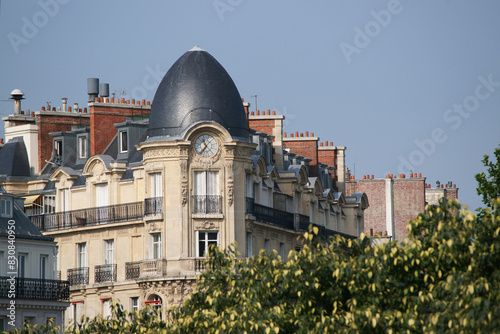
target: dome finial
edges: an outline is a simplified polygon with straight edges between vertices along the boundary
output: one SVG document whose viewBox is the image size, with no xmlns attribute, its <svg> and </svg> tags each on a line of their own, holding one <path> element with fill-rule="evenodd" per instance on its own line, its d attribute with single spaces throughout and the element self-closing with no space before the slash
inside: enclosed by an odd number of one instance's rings
<svg viewBox="0 0 500 334">
<path fill-rule="evenodd" d="M 197 45 L 188 51 L 191 51 L 189 52 L 194 51 L 206 51 L 199 46 Z"/>
</svg>

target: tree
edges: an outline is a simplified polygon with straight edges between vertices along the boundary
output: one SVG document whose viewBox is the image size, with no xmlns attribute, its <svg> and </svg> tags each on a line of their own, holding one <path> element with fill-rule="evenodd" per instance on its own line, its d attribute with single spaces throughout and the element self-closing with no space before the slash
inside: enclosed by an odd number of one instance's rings
<svg viewBox="0 0 500 334">
<path fill-rule="evenodd" d="M 175 333 L 318 333 L 330 332 L 349 333 L 452 332 L 493 332 L 500 327 L 500 271 L 497 266 L 500 261 L 500 200 L 496 200 L 494 210 L 489 218 L 478 218 L 470 212 L 463 210 L 457 201 L 442 202 L 437 206 L 430 206 L 408 225 L 409 239 L 403 244 L 392 242 L 372 247 L 370 239 L 362 236 L 358 242 L 337 237 L 329 243 L 320 240 L 313 230 L 305 234 L 304 248 L 299 252 L 291 252 L 287 262 L 283 262 L 276 253 L 268 254 L 262 253 L 250 259 L 240 259 L 233 248 L 223 251 L 216 249 L 208 260 L 207 269 L 199 278 L 196 291 L 183 305 L 171 311 L 172 322 L 168 332 Z"/>
<path fill-rule="evenodd" d="M 491 202 L 492 200 L 500 197 L 500 147 L 495 149 L 494 154 L 497 162 L 490 161 L 488 155 L 484 155 L 482 162 L 487 169 L 487 174 L 483 173 L 476 174 L 475 178 L 478 183 L 477 191 L 478 195 L 482 196 L 482 201 L 486 206 L 491 208 L 492 206 Z"/>
<path fill-rule="evenodd" d="M 207 269 L 199 277 L 195 291 L 182 305 L 169 311 L 169 322 L 162 321 L 154 311 L 148 308 L 133 313 L 125 311 L 121 305 L 114 306 L 112 318 L 82 319 L 81 323 L 70 328 L 69 333 L 330 333 L 387 333 L 496 332 L 500 326 L 500 232 L 500 198 L 493 202 L 491 215 L 479 217 L 461 207 L 457 201 L 441 201 L 438 206 L 430 206 L 408 225 L 409 237 L 404 243 L 393 242 L 372 246 L 372 240 L 362 235 L 359 240 L 347 240 L 338 236 L 326 242 L 317 235 L 318 230 L 314 228 L 304 235 L 304 248 L 289 254 L 288 261 L 284 262 L 276 252 L 269 254 L 263 252 L 249 259 L 242 259 L 232 246 L 227 250 L 213 249 L 206 262 Z M 47 333 L 40 331 L 25 331 L 21 333 Z"/>
</svg>

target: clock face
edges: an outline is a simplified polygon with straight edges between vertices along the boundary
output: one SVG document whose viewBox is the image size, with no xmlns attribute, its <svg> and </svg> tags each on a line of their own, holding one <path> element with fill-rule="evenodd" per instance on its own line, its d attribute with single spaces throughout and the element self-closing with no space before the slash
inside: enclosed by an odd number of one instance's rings
<svg viewBox="0 0 500 334">
<path fill-rule="evenodd" d="M 210 157 L 214 155 L 217 151 L 217 143 L 215 139 L 215 138 L 210 135 L 204 134 L 206 135 L 202 135 L 196 139 L 195 144 L 195 150 L 200 156 L 205 157 Z"/>
</svg>

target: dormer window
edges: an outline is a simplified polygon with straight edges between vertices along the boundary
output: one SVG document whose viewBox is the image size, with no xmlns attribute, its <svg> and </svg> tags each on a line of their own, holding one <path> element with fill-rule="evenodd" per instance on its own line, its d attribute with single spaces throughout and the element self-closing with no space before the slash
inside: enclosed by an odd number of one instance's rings
<svg viewBox="0 0 500 334">
<path fill-rule="evenodd" d="M 78 157 L 79 159 L 83 159 L 87 158 L 88 154 L 87 136 L 83 135 L 82 136 L 78 136 Z"/>
<path fill-rule="evenodd" d="M 63 144 L 61 139 L 54 141 L 54 150 L 56 157 L 62 158 L 63 148 Z"/>
<path fill-rule="evenodd" d="M 8 218 L 12 218 L 12 198 L 0 198 L 0 216 L 3 217 Z"/>
<path fill-rule="evenodd" d="M 119 141 L 120 153 L 123 153 L 128 152 L 128 134 L 126 130 L 124 130 L 119 132 Z"/>
</svg>

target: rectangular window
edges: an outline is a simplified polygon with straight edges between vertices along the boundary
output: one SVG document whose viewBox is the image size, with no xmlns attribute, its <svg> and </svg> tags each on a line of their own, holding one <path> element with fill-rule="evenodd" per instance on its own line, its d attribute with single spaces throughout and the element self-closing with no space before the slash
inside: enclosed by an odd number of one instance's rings
<svg viewBox="0 0 500 334">
<path fill-rule="evenodd" d="M 36 317 L 30 316 L 25 316 L 24 319 L 24 325 L 30 324 L 33 325 L 36 323 Z"/>
<path fill-rule="evenodd" d="M 103 299 L 102 302 L 102 315 L 104 318 L 109 317 L 111 317 L 111 299 L 107 298 L 109 299 Z"/>
<path fill-rule="evenodd" d="M 194 189 L 195 209 L 195 213 L 221 213 L 221 198 L 219 195 L 219 176 L 218 172 L 206 171 L 199 172 L 194 172 Z"/>
<path fill-rule="evenodd" d="M 40 267 L 39 265 L 40 271 L 40 279 L 46 279 L 47 277 L 48 256 L 49 255 L 40 255 Z"/>
<path fill-rule="evenodd" d="M 253 198 L 253 182 L 252 175 L 250 174 L 246 174 L 245 185 L 245 190 L 246 194 L 245 196 L 249 198 Z"/>
<path fill-rule="evenodd" d="M 128 151 L 128 135 L 127 131 L 121 131 L 120 130 L 119 135 L 120 153 L 124 153 Z"/>
<path fill-rule="evenodd" d="M 151 197 L 154 198 L 162 197 L 162 174 L 160 173 L 152 173 L 150 174 L 151 184 Z"/>
<path fill-rule="evenodd" d="M 219 233 L 218 231 L 212 232 L 208 232 L 196 231 L 196 256 L 199 257 L 206 257 L 206 256 L 210 249 L 210 246 L 213 245 L 218 246 L 219 244 Z"/>
<path fill-rule="evenodd" d="M 131 297 L 130 300 L 130 311 L 133 312 L 138 311 L 139 309 L 139 297 Z"/>
<path fill-rule="evenodd" d="M 61 209 L 60 211 L 64 212 L 69 211 L 69 204 L 70 206 L 69 199 L 69 188 L 64 188 L 66 189 L 61 189 Z"/>
<path fill-rule="evenodd" d="M 49 213 L 55 213 L 55 195 L 46 195 L 43 197 L 44 205 L 44 212 L 42 212 L 46 214 Z"/>
<path fill-rule="evenodd" d="M 2 252 L 0 252 L 0 276 L 3 276 L 3 269 L 4 253 Z"/>
<path fill-rule="evenodd" d="M 78 268 L 82 268 L 87 266 L 86 255 L 86 243 L 78 243 L 77 246 L 77 266 Z"/>
<path fill-rule="evenodd" d="M 285 245 L 284 243 L 280 243 L 279 253 L 281 257 L 282 260 L 285 261 Z"/>
<path fill-rule="evenodd" d="M 108 206 L 109 204 L 108 197 L 109 199 L 108 192 L 108 183 L 101 183 L 95 185 L 96 193 L 96 207 Z"/>
<path fill-rule="evenodd" d="M 3 316 L 1 316 L 0 319 L 0 331 L 5 331 L 6 329 L 7 318 Z"/>
<path fill-rule="evenodd" d="M 150 250 L 151 248 L 151 255 L 152 259 L 161 259 L 162 255 L 162 246 L 161 233 L 153 233 L 151 234 L 150 235 L 151 245 Z"/>
<path fill-rule="evenodd" d="M 26 271 L 27 267 L 27 254 L 18 254 L 18 277 L 23 278 L 25 278 L 27 273 Z"/>
<path fill-rule="evenodd" d="M 59 158 L 59 161 L 62 160 L 63 146 L 62 140 L 55 140 L 54 143 L 54 150 L 56 158 Z"/>
<path fill-rule="evenodd" d="M 83 301 L 79 301 L 77 302 L 73 302 L 72 307 L 72 314 L 74 323 L 80 323 L 84 314 L 84 303 Z"/>
<path fill-rule="evenodd" d="M 265 239 L 264 244 L 264 248 L 266 252 L 270 252 L 270 241 L 269 239 Z"/>
<path fill-rule="evenodd" d="M 112 239 L 108 240 L 104 240 L 104 264 L 114 264 L 114 240 Z"/>
<path fill-rule="evenodd" d="M 246 257 L 249 258 L 253 256 L 253 241 L 252 234 L 251 232 L 247 232 L 246 235 Z"/>
<path fill-rule="evenodd" d="M 78 139 L 78 155 L 79 159 L 82 159 L 87 158 L 87 137 L 85 136 L 79 136 Z"/>
<path fill-rule="evenodd" d="M 0 198 L 0 216 L 3 217 L 8 218 L 12 218 L 12 198 L 9 198 L 4 197 Z"/>
</svg>

